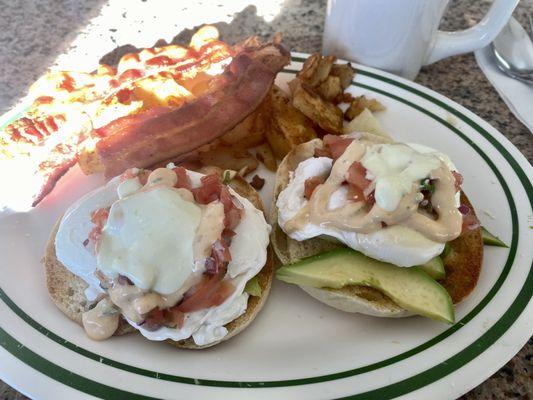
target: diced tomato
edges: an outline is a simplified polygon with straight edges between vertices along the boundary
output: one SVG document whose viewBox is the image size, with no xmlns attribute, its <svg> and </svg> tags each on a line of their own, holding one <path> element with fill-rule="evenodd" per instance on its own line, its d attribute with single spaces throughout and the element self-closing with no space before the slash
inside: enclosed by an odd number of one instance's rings
<svg viewBox="0 0 533 400">
<path fill-rule="evenodd" d="M 197 188 L 194 188 L 191 190 L 193 194 L 196 201 L 201 204 L 207 204 L 211 202 L 219 199 L 221 188 L 222 190 L 222 184 L 221 180 L 219 176 L 214 174 L 209 175 L 201 177 L 201 186 Z"/>
<path fill-rule="evenodd" d="M 371 181 L 366 179 L 366 175 L 367 171 L 360 162 L 356 161 L 349 167 L 346 179 L 348 183 L 357 187 L 363 191 L 370 185 Z"/>
<path fill-rule="evenodd" d="M 175 186 L 177 188 L 183 188 L 189 190 L 191 190 L 192 186 L 192 184 L 190 179 L 187 173 L 186 169 L 180 166 L 173 169 L 177 177 L 177 182 Z"/>
<path fill-rule="evenodd" d="M 305 180 L 304 185 L 304 197 L 309 200 L 317 186 L 323 183 L 324 182 L 324 178 L 316 176 L 317 177 L 312 177 Z"/>
<path fill-rule="evenodd" d="M 96 244 L 101 234 L 103 228 L 109 216 L 110 207 L 106 208 L 101 208 L 96 210 L 91 213 L 91 221 L 94 225 L 92 229 L 89 234 L 89 240 Z"/>
<path fill-rule="evenodd" d="M 456 191 L 459 191 L 463 182 L 463 178 L 461 174 L 455 171 L 452 171 L 452 174 L 455 180 L 455 187 Z"/>
<path fill-rule="evenodd" d="M 323 141 L 324 145 L 329 148 L 333 160 L 337 159 L 343 154 L 347 147 L 351 144 L 354 139 L 344 138 L 334 135 L 328 135 L 330 134 L 324 136 Z"/>
</svg>

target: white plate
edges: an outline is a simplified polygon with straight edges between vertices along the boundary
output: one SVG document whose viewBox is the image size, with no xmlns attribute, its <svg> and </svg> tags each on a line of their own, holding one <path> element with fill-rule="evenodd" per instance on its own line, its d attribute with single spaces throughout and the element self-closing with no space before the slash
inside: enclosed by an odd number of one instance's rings
<svg viewBox="0 0 533 400">
<path fill-rule="evenodd" d="M 533 254 L 532 167 L 516 148 L 490 125 L 459 105 L 434 92 L 413 83 L 373 69 L 361 67 L 350 90 L 354 94 L 367 94 L 380 100 L 388 109 L 378 115 L 386 131 L 399 140 L 427 144 L 450 155 L 465 178 L 464 188 L 475 206 L 483 224 L 510 245 L 509 249 L 487 247 L 480 281 L 473 294 L 457 308 L 457 323 L 452 326 L 417 317 L 395 320 L 347 314 L 322 305 L 296 287 L 276 281 L 266 306 L 255 322 L 237 337 L 212 349 L 200 351 L 182 351 L 132 335 L 99 342 L 88 340 L 80 327 L 66 318 L 48 298 L 40 259 L 53 224 L 71 202 L 103 182 L 101 176 L 85 177 L 76 169 L 68 173 L 53 192 L 35 209 L 29 212 L 2 216 L 0 227 L 0 248 L 2 271 L 0 278 L 0 378 L 31 397 L 43 399 L 102 397 L 135 399 L 148 398 L 279 398 L 304 399 L 345 397 L 387 399 L 402 395 L 411 399 L 455 398 L 485 380 L 515 354 L 532 334 L 533 308 L 530 301 L 533 289 L 532 266 Z M 303 55 L 295 55 L 292 63 L 276 80 L 283 87 L 300 68 Z"/>
</svg>

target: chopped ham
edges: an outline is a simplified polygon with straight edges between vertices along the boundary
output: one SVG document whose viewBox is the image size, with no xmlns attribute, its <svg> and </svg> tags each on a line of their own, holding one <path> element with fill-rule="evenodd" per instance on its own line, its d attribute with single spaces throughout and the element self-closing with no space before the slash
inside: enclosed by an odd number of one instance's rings
<svg viewBox="0 0 533 400">
<path fill-rule="evenodd" d="M 192 186 L 192 184 L 190 179 L 187 173 L 186 169 L 180 166 L 173 169 L 177 177 L 177 182 L 175 186 L 177 188 L 183 188 L 189 190 L 191 190 Z"/>
<path fill-rule="evenodd" d="M 224 281 L 222 279 L 225 271 L 220 271 L 219 273 L 210 277 L 206 275 L 204 275 L 200 283 L 191 289 L 191 294 L 184 297 L 184 300 L 176 308 L 181 312 L 186 313 L 195 311 L 220 305 L 234 292 L 235 288 L 230 282 Z"/>
<path fill-rule="evenodd" d="M 370 185 L 371 181 L 366 179 L 366 175 L 367 171 L 360 162 L 356 161 L 349 167 L 346 179 L 349 184 L 355 186 L 362 191 L 363 191 Z"/>
<path fill-rule="evenodd" d="M 312 177 L 305 180 L 304 187 L 304 197 L 308 200 L 310 199 L 316 187 L 324 182 L 324 179 L 321 177 L 315 176 L 317 177 Z"/>
<path fill-rule="evenodd" d="M 201 186 L 191 190 L 194 196 L 196 202 L 203 204 L 207 204 L 211 202 L 219 199 L 220 193 L 222 188 L 222 184 L 221 180 L 219 176 L 214 174 L 209 175 L 201 177 Z"/>
<path fill-rule="evenodd" d="M 328 148 L 333 159 L 334 160 L 338 159 L 342 155 L 346 149 L 352 142 L 355 139 L 344 138 L 334 135 L 328 135 L 330 134 L 324 136 L 323 140 L 324 146 Z"/>
<path fill-rule="evenodd" d="M 94 225 L 89 234 L 89 240 L 93 243 L 97 242 L 102 232 L 104 226 L 107 221 L 109 214 L 110 207 L 105 208 L 100 208 L 96 210 L 91 213 L 91 221 Z"/>
<path fill-rule="evenodd" d="M 223 186 L 220 193 L 220 201 L 223 203 L 225 216 L 224 223 L 225 228 L 232 230 L 238 225 L 242 217 L 243 209 L 243 205 L 234 197 L 230 193 L 227 187 Z"/>
</svg>

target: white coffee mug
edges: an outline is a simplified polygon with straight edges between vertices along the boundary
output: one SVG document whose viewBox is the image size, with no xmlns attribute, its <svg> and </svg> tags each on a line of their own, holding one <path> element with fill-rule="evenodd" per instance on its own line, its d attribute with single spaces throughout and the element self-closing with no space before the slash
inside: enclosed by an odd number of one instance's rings
<svg viewBox="0 0 533 400">
<path fill-rule="evenodd" d="M 438 31 L 439 24 L 448 4 L 449 0 L 328 0 L 325 28 L 323 40 L 323 53 L 328 54 L 385 70 L 410 79 L 414 79 L 423 65 L 430 64 L 446 57 L 469 52 L 488 45 L 506 24 L 519 0 L 495 0 L 487 14 L 478 24 L 466 30 L 454 32 Z"/>
</svg>

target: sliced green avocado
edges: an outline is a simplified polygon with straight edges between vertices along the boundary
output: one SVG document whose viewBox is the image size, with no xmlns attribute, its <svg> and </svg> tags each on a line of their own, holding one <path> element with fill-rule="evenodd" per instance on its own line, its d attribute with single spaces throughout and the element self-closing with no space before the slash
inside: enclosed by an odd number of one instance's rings
<svg viewBox="0 0 533 400">
<path fill-rule="evenodd" d="M 485 227 L 481 227 L 481 231 L 483 242 L 485 245 L 501 247 L 510 247 L 504 243 L 504 242 L 494 235 L 489 232 Z"/>
<path fill-rule="evenodd" d="M 245 288 L 245 292 L 252 296 L 259 297 L 261 297 L 262 293 L 261 287 L 258 280 L 257 276 L 255 276 L 252 278 L 246 283 Z"/>
<path fill-rule="evenodd" d="M 360 285 L 372 287 L 379 290 L 385 294 L 401 307 L 411 312 L 449 323 L 454 323 L 454 309 L 452 301 L 447 291 L 426 273 L 418 268 L 405 268 L 399 267 L 367 257 L 360 253 L 350 249 L 343 248 L 306 258 L 278 269 L 276 273 L 278 279 L 294 284 L 322 288 L 332 288 L 337 289 L 349 285 Z"/>
<path fill-rule="evenodd" d="M 438 280 L 440 279 L 444 279 L 446 276 L 444 264 L 442 260 L 438 255 L 424 264 L 418 267 L 429 275 L 434 279 Z"/>
</svg>

